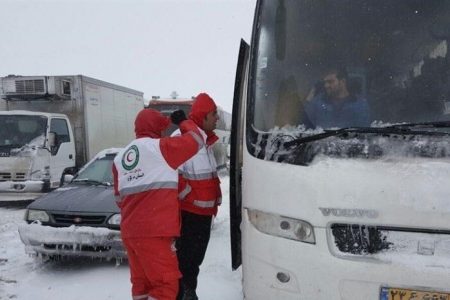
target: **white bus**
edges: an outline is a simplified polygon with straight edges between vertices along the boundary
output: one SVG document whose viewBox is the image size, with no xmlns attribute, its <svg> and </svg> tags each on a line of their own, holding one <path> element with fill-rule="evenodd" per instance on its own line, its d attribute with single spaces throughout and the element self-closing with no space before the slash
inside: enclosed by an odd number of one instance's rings
<svg viewBox="0 0 450 300">
<path fill-rule="evenodd" d="M 375 300 L 436 299 L 450 299 L 450 58 L 448 41 L 450 37 L 450 1 L 408 0 L 322 0 L 262 0 L 257 3 L 250 47 L 242 40 L 236 77 L 231 136 L 230 201 L 232 263 L 235 270 L 242 264 L 244 298 L 249 299 L 371 299 Z"/>
<path fill-rule="evenodd" d="M 229 150 L 228 149 L 229 145 L 231 122 L 231 114 L 218 107 L 218 113 L 219 119 L 217 123 L 217 127 L 214 131 L 219 138 L 219 139 L 213 146 L 214 155 L 216 159 L 218 169 L 222 169 L 228 167 Z M 187 117 L 189 113 L 194 100 L 190 99 L 153 99 L 149 101 L 148 107 L 159 111 L 168 117 L 174 110 L 182 109 L 185 113 Z M 167 130 L 166 135 L 169 135 L 178 128 L 172 123 L 171 125 Z"/>
</svg>

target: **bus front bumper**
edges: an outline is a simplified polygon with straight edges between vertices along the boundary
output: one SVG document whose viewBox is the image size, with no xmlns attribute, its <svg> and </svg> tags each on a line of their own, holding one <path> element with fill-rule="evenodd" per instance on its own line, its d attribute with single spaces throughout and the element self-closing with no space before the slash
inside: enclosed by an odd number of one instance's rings
<svg viewBox="0 0 450 300">
<path fill-rule="evenodd" d="M 327 228 L 314 228 L 316 237 L 316 244 L 310 244 L 269 235 L 258 231 L 250 222 L 245 212 L 242 221 L 243 287 L 245 299 L 251 300 L 256 299 L 311 299 L 344 300 L 357 299 L 372 300 L 398 299 L 396 298 L 384 298 L 385 294 L 391 292 L 409 292 L 410 297 L 414 292 L 421 291 L 428 293 L 430 298 L 448 293 L 450 300 L 450 259 L 443 264 L 436 265 L 423 263 L 419 256 L 416 261 L 406 259 L 389 263 L 379 261 L 372 259 L 349 259 L 336 256 L 330 250 L 327 240 Z"/>
</svg>

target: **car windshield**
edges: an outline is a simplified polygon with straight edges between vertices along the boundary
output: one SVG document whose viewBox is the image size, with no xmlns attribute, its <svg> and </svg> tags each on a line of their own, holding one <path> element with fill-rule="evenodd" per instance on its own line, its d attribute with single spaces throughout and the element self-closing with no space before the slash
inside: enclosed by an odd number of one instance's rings
<svg viewBox="0 0 450 300">
<path fill-rule="evenodd" d="M 73 181 L 76 182 L 82 182 L 92 184 L 112 185 L 113 180 L 112 175 L 112 166 L 114 158 L 116 154 L 107 154 L 107 155 L 97 158 L 88 164 L 82 169 L 80 171 Z"/>
<path fill-rule="evenodd" d="M 275 1 L 263 1 L 260 7 L 251 58 L 251 83 L 249 91 L 249 123 L 247 127 L 250 151 L 257 156 L 271 146 L 283 144 L 284 140 L 273 142 L 263 136 L 278 131 L 277 140 L 281 136 L 290 141 L 307 136 L 319 134 L 325 131 L 346 128 L 357 128 L 360 135 L 366 128 L 374 137 L 387 132 L 375 132 L 370 128 L 383 128 L 398 124 L 412 124 L 416 133 L 420 124 L 427 124 L 422 131 L 435 131 L 434 126 L 444 135 L 449 133 L 450 107 L 450 59 L 447 40 L 450 36 L 450 2 L 446 1 L 372 0 L 315 1 L 305 0 L 279 0 Z M 332 135 L 328 136 L 341 138 L 347 135 Z M 443 141 L 441 136 L 434 141 Z M 271 158 L 263 153 L 265 159 Z"/>
<path fill-rule="evenodd" d="M 47 118 L 43 116 L 17 115 L 0 115 L 0 146 L 13 147 L 18 148 L 36 141 L 41 147 L 43 144 L 46 132 L 47 122 Z"/>
</svg>

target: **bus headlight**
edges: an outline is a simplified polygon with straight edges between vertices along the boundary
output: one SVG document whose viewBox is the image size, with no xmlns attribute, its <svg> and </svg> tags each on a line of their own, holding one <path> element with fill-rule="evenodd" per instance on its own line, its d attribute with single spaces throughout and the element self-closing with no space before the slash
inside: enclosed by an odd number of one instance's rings
<svg viewBox="0 0 450 300">
<path fill-rule="evenodd" d="M 315 239 L 314 230 L 311 224 L 307 222 L 300 220 L 281 216 L 267 213 L 256 210 L 252 210 L 248 209 L 248 215 L 249 219 L 253 226 L 260 231 L 267 234 L 281 237 L 308 243 L 315 244 Z"/>
<path fill-rule="evenodd" d="M 112 215 L 108 220 L 107 223 L 111 225 L 118 225 L 119 227 L 121 220 L 121 214 L 116 214 Z"/>
<path fill-rule="evenodd" d="M 26 215 L 26 220 L 30 222 L 37 221 L 44 222 L 48 222 L 49 220 L 49 216 L 46 212 L 41 210 L 37 210 L 29 209 Z"/>
</svg>

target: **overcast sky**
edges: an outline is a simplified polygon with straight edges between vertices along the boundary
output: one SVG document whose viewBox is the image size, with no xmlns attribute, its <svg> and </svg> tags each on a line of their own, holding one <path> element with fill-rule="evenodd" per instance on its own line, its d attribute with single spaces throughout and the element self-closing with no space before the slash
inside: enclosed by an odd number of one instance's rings
<svg viewBox="0 0 450 300">
<path fill-rule="evenodd" d="M 81 74 L 128 87 L 144 92 L 144 98 L 148 100 L 154 94 L 167 99 L 174 90 L 182 97 L 190 97 L 202 91 L 208 92 L 222 107 L 231 112 L 235 73 L 240 38 L 249 41 L 256 0 L 149 0 L 145 1 L 125 0 L 55 0 L 51 1 L 33 0 L 0 0 L 1 7 L 0 14 L 0 77 L 10 74 L 23 75 L 74 75 Z"/>
</svg>

